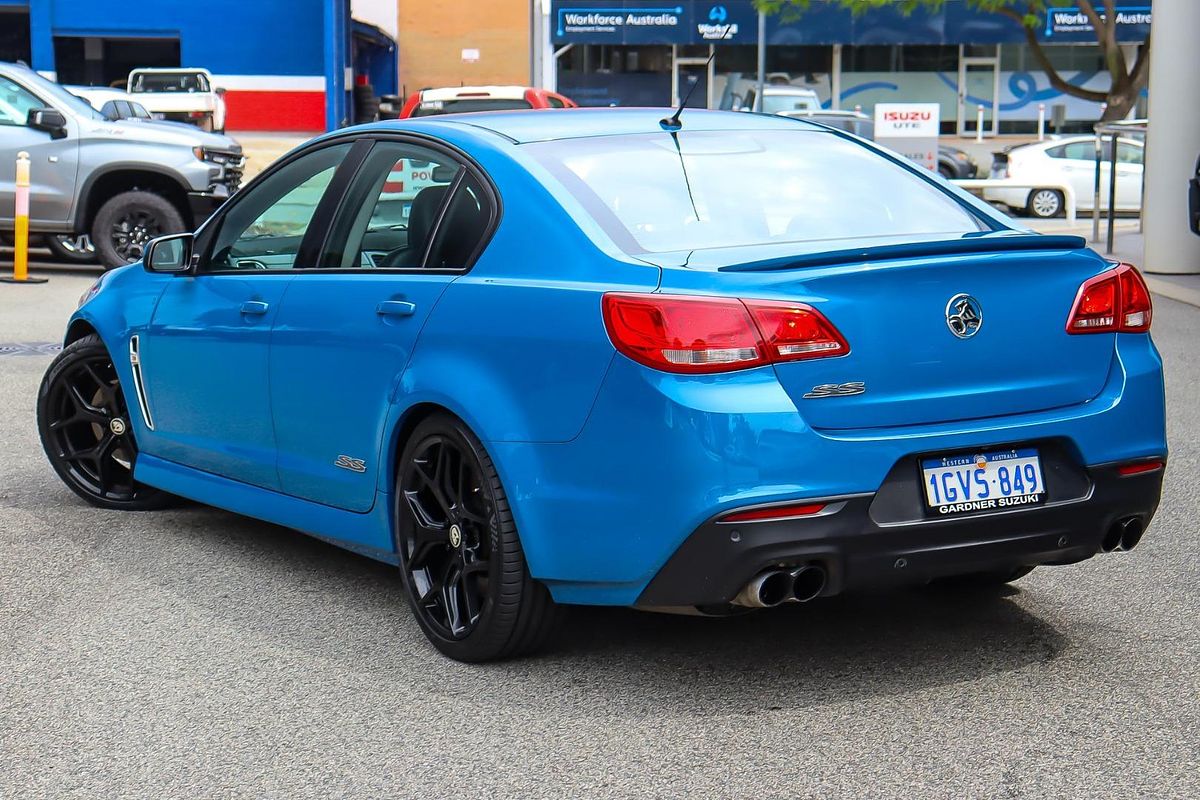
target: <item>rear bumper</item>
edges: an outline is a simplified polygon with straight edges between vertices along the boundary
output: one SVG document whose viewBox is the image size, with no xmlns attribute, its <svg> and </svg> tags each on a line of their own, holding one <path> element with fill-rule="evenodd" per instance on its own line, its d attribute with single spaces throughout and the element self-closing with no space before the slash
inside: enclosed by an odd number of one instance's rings
<svg viewBox="0 0 1200 800">
<path fill-rule="evenodd" d="M 1101 552 L 1104 534 L 1118 522 L 1134 516 L 1146 527 L 1157 509 L 1164 471 L 1121 477 L 1113 465 L 1081 470 L 1049 453 L 1047 474 L 1048 494 L 1046 505 L 1007 512 L 935 518 L 918 507 L 920 490 L 906 465 L 901 463 L 878 493 L 830 499 L 832 513 L 788 520 L 732 524 L 710 520 L 691 534 L 640 595 L 636 605 L 647 607 L 711 606 L 728 604 L 753 577 L 767 568 L 815 563 L 825 568 L 828 578 L 821 596 L 831 596 L 850 589 L 923 582 L 946 576 L 1035 565 L 1076 563 Z"/>
</svg>

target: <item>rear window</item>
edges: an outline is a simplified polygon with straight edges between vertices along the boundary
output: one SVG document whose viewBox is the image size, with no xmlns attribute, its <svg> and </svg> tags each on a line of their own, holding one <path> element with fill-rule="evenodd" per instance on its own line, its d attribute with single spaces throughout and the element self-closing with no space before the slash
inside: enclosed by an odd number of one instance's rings
<svg viewBox="0 0 1200 800">
<path fill-rule="evenodd" d="M 129 90 L 138 93 L 153 92 L 184 93 L 209 92 L 210 88 L 206 77 L 203 73 L 185 72 L 176 73 L 137 73 Z"/>
<path fill-rule="evenodd" d="M 828 131 L 684 131 L 675 136 L 663 133 L 569 139 L 528 145 L 529 149 L 581 203 L 614 240 L 628 252 L 655 252 L 912 234 L 961 234 L 981 230 L 981 223 L 968 209 L 932 184 L 862 146 Z"/>
<path fill-rule="evenodd" d="M 524 99 L 486 98 L 462 98 L 447 100 L 428 101 L 420 103 L 414 112 L 412 116 L 425 116 L 445 114 L 487 111 L 532 109 L 531 103 Z"/>
</svg>

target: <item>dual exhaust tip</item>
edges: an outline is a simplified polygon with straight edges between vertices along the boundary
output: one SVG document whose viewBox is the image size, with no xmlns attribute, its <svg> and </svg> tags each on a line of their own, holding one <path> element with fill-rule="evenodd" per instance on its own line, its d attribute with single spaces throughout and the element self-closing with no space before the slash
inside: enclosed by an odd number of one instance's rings
<svg viewBox="0 0 1200 800">
<path fill-rule="evenodd" d="M 1140 541 L 1144 532 L 1144 524 L 1139 517 L 1127 517 L 1116 522 L 1106 531 L 1101 542 L 1101 550 L 1106 553 L 1117 551 L 1131 551 Z"/>
<path fill-rule="evenodd" d="M 821 565 L 811 564 L 802 567 L 791 569 L 775 569 L 764 571 L 751 580 L 733 600 L 735 605 L 751 608 L 767 608 L 777 606 L 786 602 L 806 602 L 815 598 L 824 590 L 827 579 L 826 571 Z"/>
</svg>

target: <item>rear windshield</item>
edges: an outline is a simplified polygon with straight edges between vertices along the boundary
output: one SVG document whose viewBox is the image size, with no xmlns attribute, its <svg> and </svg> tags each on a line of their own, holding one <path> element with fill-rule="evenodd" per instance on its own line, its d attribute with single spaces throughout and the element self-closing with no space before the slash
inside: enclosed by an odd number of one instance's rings
<svg viewBox="0 0 1200 800">
<path fill-rule="evenodd" d="M 531 103 L 524 99 L 486 98 L 464 98 L 457 99 L 422 102 L 414 111 L 413 116 L 425 116 L 456 113 L 507 110 L 519 110 L 532 108 Z"/>
<path fill-rule="evenodd" d="M 135 76 L 130 91 L 135 92 L 164 92 L 185 93 L 208 92 L 210 88 L 206 77 L 203 73 L 185 72 L 177 73 L 140 73 Z"/>
<path fill-rule="evenodd" d="M 824 131 L 695 131 L 676 134 L 660 133 L 569 139 L 527 145 L 537 158 L 559 179 L 606 231 L 627 252 L 657 252 L 911 234 L 961 234 L 981 230 L 980 221 L 961 204 L 930 183 L 859 144 Z"/>
</svg>

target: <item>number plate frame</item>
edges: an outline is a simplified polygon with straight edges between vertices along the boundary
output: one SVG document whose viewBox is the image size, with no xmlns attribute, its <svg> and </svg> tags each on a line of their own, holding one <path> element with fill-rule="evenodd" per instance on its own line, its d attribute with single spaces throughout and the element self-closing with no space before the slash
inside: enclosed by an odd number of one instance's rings
<svg viewBox="0 0 1200 800">
<path fill-rule="evenodd" d="M 1036 447 L 1016 447 L 917 459 L 922 486 L 923 504 L 928 513 L 940 517 L 978 513 L 992 513 L 1039 505 L 1045 502 L 1046 492 L 1040 452 Z M 1034 479 L 1032 487 L 1029 480 L 1031 473 Z"/>
</svg>

